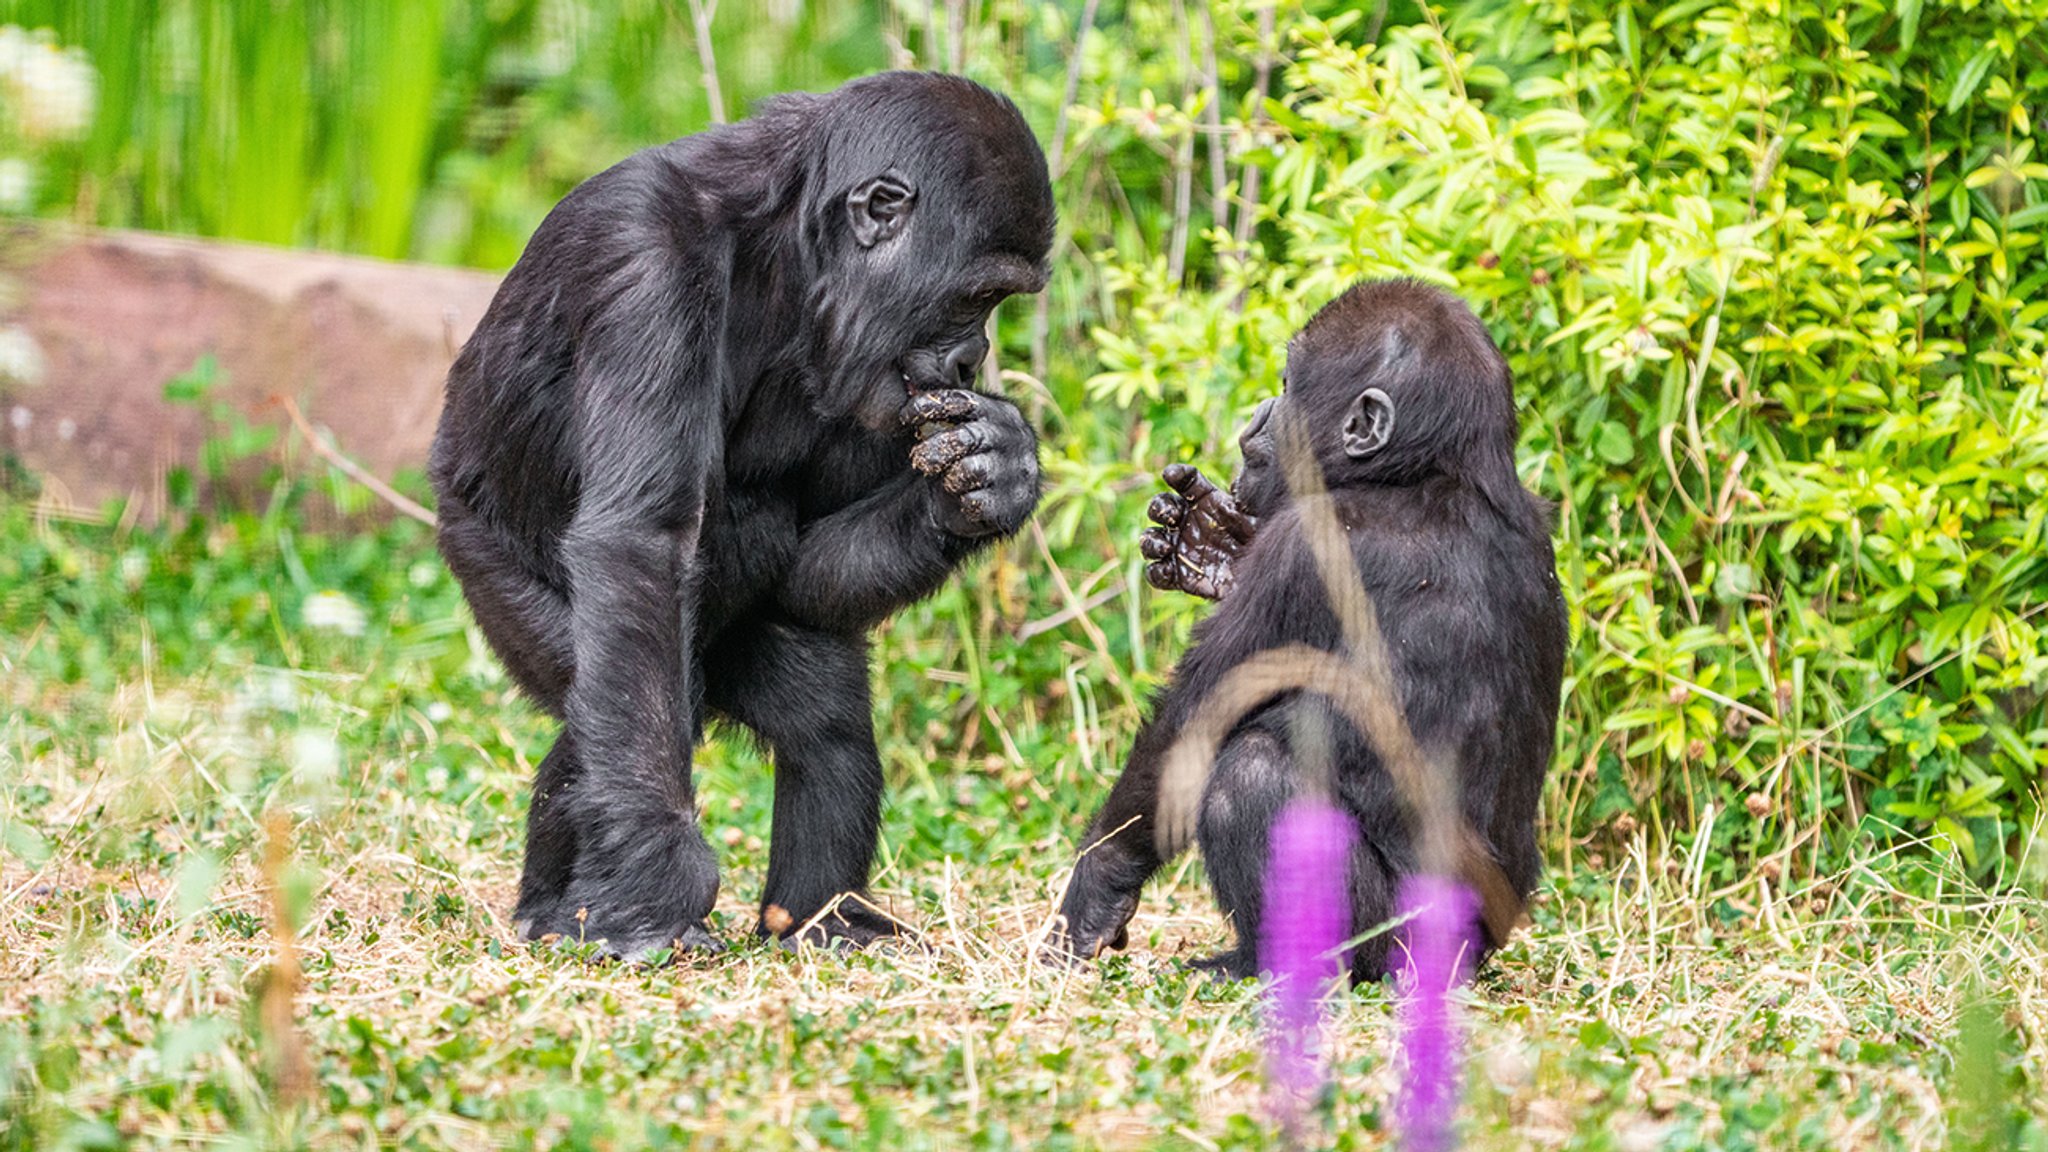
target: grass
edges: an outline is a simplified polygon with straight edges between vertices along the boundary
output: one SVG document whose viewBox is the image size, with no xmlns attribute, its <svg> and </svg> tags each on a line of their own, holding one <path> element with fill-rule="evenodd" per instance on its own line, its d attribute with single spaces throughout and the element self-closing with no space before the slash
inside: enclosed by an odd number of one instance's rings
<svg viewBox="0 0 2048 1152">
<path fill-rule="evenodd" d="M 877 714 L 892 786 L 877 888 L 890 910 L 926 931 L 929 949 L 842 957 L 776 952 L 749 938 L 763 868 L 772 773 L 746 741 L 722 732 L 697 757 L 703 819 L 727 866 L 716 924 L 733 949 L 659 970 L 586 964 L 575 952 L 521 947 L 505 924 L 517 875 L 524 784 L 552 734 L 490 661 L 426 535 L 414 524 L 314 535 L 290 503 L 156 531 L 51 519 L 17 491 L 0 508 L 0 1149 L 233 1147 L 1248 1148 L 1277 1146 L 1260 1121 L 1256 989 L 1208 983 L 1182 966 L 1226 939 L 1195 862 L 1176 868 L 1147 894 L 1128 953 L 1076 974 L 1031 963 L 1086 815 L 1111 780 L 1149 679 L 1115 667 L 1120 632 L 1154 645 L 1153 668 L 1174 654 L 1121 599 L 1021 643 L 1008 637 L 1041 605 L 1009 592 L 1042 557 L 1028 537 L 932 602 L 889 623 L 877 647 Z M 1928 852 L 1857 848 L 1824 880 L 1783 891 L 1768 859 L 1723 887 L 1700 859 L 1651 854 L 1644 830 L 1596 853 L 1552 829 L 1552 869 L 1528 927 L 1472 990 L 1467 1142 L 1471 1148 L 2048 1148 L 2048 934 L 2038 875 L 1995 892 L 1957 882 Z M 1392 1142 L 1392 999 L 1377 986 L 1336 997 L 1325 1146 L 1372 1149 Z"/>
</svg>

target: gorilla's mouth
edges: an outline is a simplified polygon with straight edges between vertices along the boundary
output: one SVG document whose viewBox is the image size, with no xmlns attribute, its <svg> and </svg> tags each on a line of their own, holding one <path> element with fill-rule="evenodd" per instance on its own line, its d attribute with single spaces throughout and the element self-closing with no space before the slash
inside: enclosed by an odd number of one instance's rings
<svg viewBox="0 0 2048 1152">
<path fill-rule="evenodd" d="M 907 396 L 914 396 L 922 392 L 942 390 L 951 386 L 939 373 L 920 371 L 915 359 L 907 358 L 895 364 L 896 371 L 905 389 Z"/>
</svg>

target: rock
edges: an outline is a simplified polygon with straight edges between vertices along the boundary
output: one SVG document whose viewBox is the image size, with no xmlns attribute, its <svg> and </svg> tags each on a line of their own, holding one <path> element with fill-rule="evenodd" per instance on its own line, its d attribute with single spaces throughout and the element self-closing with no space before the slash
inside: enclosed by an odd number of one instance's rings
<svg viewBox="0 0 2048 1152">
<path fill-rule="evenodd" d="M 195 407 L 165 402 L 163 387 L 212 353 L 219 367 L 217 396 L 253 423 L 276 425 L 285 440 L 294 436 L 278 397 L 290 397 L 354 459 L 382 478 L 423 466 L 436 422 L 445 372 L 494 293 L 498 277 L 476 271 L 385 262 L 349 256 L 127 232 L 50 231 L 31 235 L 18 274 L 21 300 L 13 315 L 40 351 L 40 380 L 0 382 L 0 448 L 43 479 L 46 500 L 90 513 L 114 498 L 127 498 L 150 521 L 165 513 L 164 475 L 177 464 L 201 476 L 201 450 L 216 430 Z M 300 444 L 293 457 L 324 469 Z"/>
</svg>

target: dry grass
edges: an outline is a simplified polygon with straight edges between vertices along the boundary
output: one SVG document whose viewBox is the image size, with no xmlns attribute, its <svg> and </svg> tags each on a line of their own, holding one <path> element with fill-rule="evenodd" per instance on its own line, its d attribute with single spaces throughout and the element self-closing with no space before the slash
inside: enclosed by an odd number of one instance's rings
<svg viewBox="0 0 2048 1152">
<path fill-rule="evenodd" d="M 786 954 L 750 943 L 665 970 L 609 967 L 515 945 L 503 920 L 517 875 L 514 830 L 476 816 L 517 796 L 518 770 L 473 753 L 484 783 L 461 804 L 410 785 L 404 758 L 345 759 L 340 772 L 249 773 L 279 751 L 234 719 L 233 697 L 136 683 L 110 696 L 111 730 L 88 760 L 47 739 L 39 688 L 0 677 L 11 719 L 0 732 L 9 813 L 39 789 L 44 859 L 7 858 L 0 874 L 0 1014 L 16 1077 L 10 1125 L 34 1139 L 106 1128 L 142 1146 L 191 1147 L 233 1135 L 269 1147 L 626 1147 L 685 1132 L 726 1147 L 1262 1146 L 1254 991 L 1196 980 L 1179 965 L 1224 938 L 1195 866 L 1182 867 L 1147 896 L 1127 958 L 1071 974 L 1029 960 L 1057 896 L 1067 845 L 1022 842 L 996 862 L 924 858 L 898 842 L 880 888 L 892 911 L 925 928 L 927 947 L 855 957 Z M 1960 1002 L 1981 985 L 2001 994 L 2023 1081 L 2039 1088 L 2048 1064 L 2048 956 L 2040 901 L 1899 879 L 1923 864 L 1874 854 L 1828 883 L 1787 895 L 1762 874 L 1713 893 L 1691 861 L 1653 858 L 1641 840 L 1614 865 L 1545 890 L 1529 928 L 1473 992 L 1470 1134 L 1473 1147 L 1944 1147 L 1949 1058 Z M 1341 1147 L 1381 1146 L 1394 1074 L 1388 998 L 1375 988 L 1336 999 L 1331 1141 Z M 263 1029 L 258 1008 L 279 956 L 257 827 L 266 809 L 293 813 L 293 857 L 274 877 L 295 914 L 301 981 L 292 1030 Z M 730 873 L 720 909 L 727 938 L 743 939 L 759 858 Z M 281 1104 L 270 1068 L 304 1059 L 316 1080 L 307 1105 Z M 185 872 L 137 863 L 109 845 L 146 836 Z M 706 792 L 751 786 L 708 764 Z M 195 848 L 224 861 L 209 877 Z"/>
</svg>

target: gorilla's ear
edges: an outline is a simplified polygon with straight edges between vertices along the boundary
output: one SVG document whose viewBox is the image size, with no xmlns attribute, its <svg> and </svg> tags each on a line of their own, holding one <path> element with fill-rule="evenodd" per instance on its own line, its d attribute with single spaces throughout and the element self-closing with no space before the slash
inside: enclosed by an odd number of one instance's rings
<svg viewBox="0 0 2048 1152">
<path fill-rule="evenodd" d="M 847 209 L 856 242 L 864 249 L 897 237 L 906 226 L 916 201 L 916 190 L 907 180 L 893 170 L 858 184 L 847 196 Z"/>
<path fill-rule="evenodd" d="M 1387 394 L 1379 388 L 1369 388 L 1361 392 L 1349 408 L 1343 428 L 1343 444 L 1346 455 L 1353 459 L 1362 459 L 1384 448 L 1391 438 L 1395 421 L 1395 407 Z"/>
</svg>

